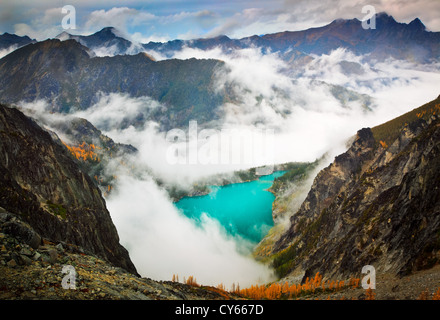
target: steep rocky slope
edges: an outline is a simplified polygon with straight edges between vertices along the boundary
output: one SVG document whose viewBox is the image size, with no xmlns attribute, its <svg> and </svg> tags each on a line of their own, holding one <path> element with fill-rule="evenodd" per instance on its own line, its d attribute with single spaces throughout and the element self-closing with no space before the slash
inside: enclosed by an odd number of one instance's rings
<svg viewBox="0 0 440 320">
<path fill-rule="evenodd" d="M 100 191 L 89 176 L 81 170 L 70 154 L 67 148 L 60 144 L 55 143 L 50 134 L 42 129 L 33 121 L 16 109 L 0 105 L 0 206 L 12 213 L 19 215 L 21 219 L 27 222 L 43 237 L 53 241 L 70 243 L 81 247 L 87 252 L 93 253 L 110 262 L 135 274 L 136 270 L 125 248 L 120 245 L 118 236 Z"/>
<path fill-rule="evenodd" d="M 347 278 L 354 274 L 358 274 L 364 265 L 373 265 L 378 273 L 404 275 L 420 269 L 429 268 L 439 262 L 440 252 L 440 123 L 438 115 L 440 108 L 440 97 L 435 100 L 396 119 L 375 128 L 364 128 L 358 132 L 350 148 L 344 153 L 335 158 L 334 162 L 317 175 L 307 196 L 298 211 L 291 213 L 290 226 L 274 245 L 273 265 L 281 277 L 288 276 L 301 279 L 319 272 L 328 278 Z"/>
</svg>

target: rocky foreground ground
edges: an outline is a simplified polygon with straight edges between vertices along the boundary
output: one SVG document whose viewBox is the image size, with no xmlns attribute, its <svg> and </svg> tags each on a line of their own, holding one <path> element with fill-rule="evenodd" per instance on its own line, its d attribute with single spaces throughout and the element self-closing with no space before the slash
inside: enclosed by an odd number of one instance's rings
<svg viewBox="0 0 440 320">
<path fill-rule="evenodd" d="M 157 300 L 201 300 L 244 299 L 239 296 L 207 286 L 192 286 L 176 282 L 166 281 L 155 281 L 151 279 L 138 277 L 95 256 L 85 252 L 79 247 L 63 243 L 53 243 L 42 238 L 28 225 L 21 221 L 17 217 L 6 212 L 0 212 L 0 300 Z M 379 300 L 413 300 L 422 298 L 431 299 L 440 286 L 440 266 L 438 265 L 428 270 L 420 271 L 408 276 L 401 278 L 390 275 L 377 275 L 375 298 Z M 298 297 L 302 299 L 330 299 L 334 300 L 349 299 L 362 300 L 366 298 L 365 290 L 360 288 L 355 289 L 349 287 L 333 292 L 317 293 Z M 66 266 L 74 267 L 76 274 L 73 282 L 70 271 L 62 270 Z M 65 287 L 75 283 L 75 288 L 63 289 L 63 278 Z"/>
<path fill-rule="evenodd" d="M 58 300 L 62 299 L 99 300 L 160 300 L 183 299 L 193 300 L 206 299 L 212 300 L 237 298 L 231 294 L 223 292 L 213 287 L 193 286 L 171 281 L 160 282 L 145 278 L 138 277 L 95 256 L 86 253 L 79 247 L 63 243 L 53 243 L 39 237 L 30 226 L 8 213 L 0 211 L 0 300 L 21 299 L 39 299 Z M 75 281 L 72 281 L 71 271 L 63 271 L 64 266 L 72 266 L 76 272 Z M 63 289 L 63 278 L 67 287 L 74 283 L 76 288 Z"/>
</svg>

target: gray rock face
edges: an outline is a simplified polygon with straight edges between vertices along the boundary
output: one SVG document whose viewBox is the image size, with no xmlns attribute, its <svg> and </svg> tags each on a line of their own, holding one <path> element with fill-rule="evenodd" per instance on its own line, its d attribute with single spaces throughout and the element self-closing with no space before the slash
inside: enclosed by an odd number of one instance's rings
<svg viewBox="0 0 440 320">
<path fill-rule="evenodd" d="M 21 221 L 16 219 L 13 215 L 5 211 L 0 213 L 0 221 L 2 224 L 2 231 L 8 233 L 35 249 L 39 247 L 42 242 L 40 235 L 35 232 L 29 225 Z M 3 208 L 0 208 L 0 212 L 4 210 Z M 23 254 L 27 255 L 27 252 L 23 252 Z"/>
<path fill-rule="evenodd" d="M 278 253 L 278 257 L 274 259 L 274 265 L 282 276 L 313 275 L 318 271 L 326 277 L 344 278 L 359 273 L 364 265 L 374 265 L 377 271 L 403 275 L 416 270 L 431 267 L 440 260 L 440 120 L 434 116 L 427 121 L 420 119 L 406 125 L 395 140 L 390 146 L 382 146 L 375 138 L 371 129 L 363 129 L 359 131 L 354 142 L 347 152 L 335 158 L 334 162 L 318 174 L 307 197 L 298 211 L 291 216 L 290 227 L 276 243 L 274 251 Z"/>
<path fill-rule="evenodd" d="M 119 238 L 100 191 L 88 175 L 84 173 L 70 156 L 67 149 L 53 141 L 49 133 L 43 130 L 35 123 L 16 109 L 0 105 L 0 206 L 10 212 L 20 215 L 21 219 L 29 224 L 41 236 L 55 242 L 62 242 L 74 244 L 109 261 L 116 265 L 136 274 L 136 270 L 130 259 L 127 251 L 119 243 Z M 9 228 L 29 243 L 36 244 L 39 240 L 33 238 L 18 226 L 11 222 Z"/>
</svg>

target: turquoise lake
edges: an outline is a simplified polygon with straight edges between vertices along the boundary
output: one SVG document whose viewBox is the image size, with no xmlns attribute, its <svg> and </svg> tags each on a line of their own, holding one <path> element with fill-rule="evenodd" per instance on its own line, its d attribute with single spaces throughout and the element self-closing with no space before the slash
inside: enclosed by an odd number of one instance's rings
<svg viewBox="0 0 440 320">
<path fill-rule="evenodd" d="M 223 186 L 211 186 L 212 192 L 204 196 L 185 197 L 175 203 L 175 205 L 183 214 L 199 223 L 202 213 L 217 220 L 226 230 L 232 236 L 239 236 L 256 243 L 262 239 L 273 225 L 272 212 L 272 206 L 275 196 L 266 189 L 271 187 L 275 178 L 283 175 L 287 171 L 278 171 L 269 175 L 261 176 L 258 180 L 247 182 L 231 184 Z"/>
</svg>

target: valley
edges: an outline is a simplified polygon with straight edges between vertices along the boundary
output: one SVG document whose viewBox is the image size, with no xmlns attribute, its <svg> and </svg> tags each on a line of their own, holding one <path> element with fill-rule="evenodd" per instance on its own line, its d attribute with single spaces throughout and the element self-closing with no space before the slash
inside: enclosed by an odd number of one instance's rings
<svg viewBox="0 0 440 320">
<path fill-rule="evenodd" d="M 0 300 L 113 300 L 313 300 L 407 300 L 439 298 L 440 230 L 440 98 L 438 88 L 440 81 L 440 32 L 431 30 L 414 14 L 403 17 L 377 12 L 375 29 L 365 30 L 359 18 L 339 18 L 303 29 L 278 29 L 252 35 L 206 33 L 206 37 L 174 38 L 159 41 L 131 33 L 122 24 L 93 25 L 93 32 L 51 29 L 52 36 L 4 32 L 0 37 Z M 362 288 L 363 266 L 373 266 L 377 279 L 374 291 Z M 66 265 L 77 271 L 77 289 L 63 289 L 62 274 Z M 189 13 L 173 19 L 184 19 Z"/>
</svg>

